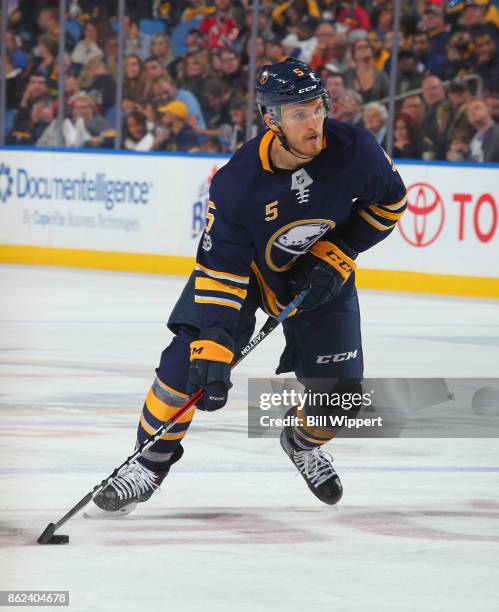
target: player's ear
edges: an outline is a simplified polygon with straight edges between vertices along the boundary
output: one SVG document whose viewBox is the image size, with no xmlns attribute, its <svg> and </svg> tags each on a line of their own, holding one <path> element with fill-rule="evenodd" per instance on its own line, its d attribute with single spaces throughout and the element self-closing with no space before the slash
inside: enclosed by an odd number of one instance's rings
<svg viewBox="0 0 499 612">
<path fill-rule="evenodd" d="M 279 128 L 274 122 L 274 121 L 269 113 L 265 113 L 263 117 L 263 119 L 267 127 L 271 130 L 276 133 L 279 133 Z"/>
</svg>

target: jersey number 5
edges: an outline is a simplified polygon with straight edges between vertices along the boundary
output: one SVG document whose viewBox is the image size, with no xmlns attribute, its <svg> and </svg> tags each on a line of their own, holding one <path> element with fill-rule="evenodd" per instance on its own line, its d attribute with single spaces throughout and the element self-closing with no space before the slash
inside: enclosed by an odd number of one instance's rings
<svg viewBox="0 0 499 612">
<path fill-rule="evenodd" d="M 216 206 L 214 202 L 210 201 L 209 201 L 207 206 L 206 219 L 206 226 L 205 230 L 206 232 L 210 232 L 210 231 L 215 219 L 214 214 L 209 210 L 211 209 L 215 210 Z"/>
<path fill-rule="evenodd" d="M 278 203 L 278 199 L 266 205 L 265 212 L 265 221 L 269 222 L 270 221 L 275 220 L 278 216 L 278 211 L 277 207 Z"/>
</svg>

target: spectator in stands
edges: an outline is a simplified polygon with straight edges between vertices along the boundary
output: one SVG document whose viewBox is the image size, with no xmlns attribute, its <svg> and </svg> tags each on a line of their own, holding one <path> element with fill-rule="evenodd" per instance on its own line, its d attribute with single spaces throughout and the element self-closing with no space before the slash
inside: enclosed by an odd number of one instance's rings
<svg viewBox="0 0 499 612">
<path fill-rule="evenodd" d="M 329 64 L 335 60 L 336 54 L 336 43 L 338 35 L 334 26 L 331 22 L 323 21 L 317 25 L 315 32 L 315 44 L 311 55 L 310 66 L 315 69 L 319 68 L 319 66 Z M 338 68 L 338 72 L 342 69 Z"/>
<path fill-rule="evenodd" d="M 362 98 L 359 93 L 351 89 L 346 89 L 343 94 L 339 98 L 337 104 L 337 119 L 354 126 L 363 127 L 362 117 L 363 113 Z"/>
<path fill-rule="evenodd" d="M 149 55 L 159 60 L 166 69 L 174 58 L 171 48 L 170 40 L 166 34 L 162 33 L 158 33 L 153 35 L 151 40 L 150 47 L 150 51 Z"/>
<path fill-rule="evenodd" d="M 443 7 L 438 5 L 432 4 L 427 7 L 424 13 L 422 24 L 423 31 L 427 33 L 429 38 L 429 54 L 434 63 L 433 69 L 431 70 L 432 74 L 440 75 L 443 68 L 446 62 L 446 48 L 449 41 L 450 35 L 448 28 L 445 22 Z"/>
<path fill-rule="evenodd" d="M 496 35 L 497 29 L 492 24 L 487 22 L 487 18 L 488 2 L 479 0 L 467 0 L 464 5 L 461 15 L 461 25 L 465 27 L 470 32 L 472 32 L 483 29 L 488 30 L 492 35 Z"/>
<path fill-rule="evenodd" d="M 484 91 L 491 93 L 499 93 L 499 56 L 498 45 L 490 33 L 484 29 L 476 33 L 473 39 L 476 55 L 475 72 L 482 78 Z"/>
<path fill-rule="evenodd" d="M 202 129 L 206 127 L 206 125 L 199 101 L 191 92 L 184 89 L 179 89 L 170 77 L 164 76 L 156 79 L 152 85 L 152 104 L 157 109 L 160 105 L 164 106 L 167 102 L 180 101 L 186 105 L 191 123 Z"/>
<path fill-rule="evenodd" d="M 440 103 L 436 110 L 436 129 L 432 134 L 432 139 L 435 146 L 435 151 L 437 159 L 444 159 L 451 139 L 457 133 L 462 133 L 471 136 L 472 130 L 467 118 L 467 110 L 468 104 L 471 98 L 470 93 L 466 85 L 463 81 L 456 80 L 451 83 L 448 92 L 447 99 Z"/>
<path fill-rule="evenodd" d="M 499 125 L 493 121 L 488 107 L 485 102 L 479 99 L 474 99 L 469 103 L 468 110 L 468 119 L 475 131 L 470 142 L 470 157 L 473 161 L 482 162 L 499 162 Z"/>
<path fill-rule="evenodd" d="M 429 37 L 427 33 L 422 31 L 418 31 L 413 34 L 412 41 L 412 49 L 419 63 L 423 65 L 428 72 L 432 72 L 431 71 L 428 65 L 430 53 Z"/>
<path fill-rule="evenodd" d="M 447 47 L 447 61 L 442 72 L 442 79 L 449 80 L 456 76 L 461 76 L 473 72 L 473 55 L 474 49 L 469 31 L 460 30 L 452 34 Z"/>
<path fill-rule="evenodd" d="M 125 56 L 135 54 L 140 56 L 143 61 L 149 56 L 149 52 L 151 45 L 151 37 L 140 31 L 138 21 L 135 19 L 125 15 L 124 22 L 124 33 L 125 37 L 124 44 L 124 50 Z"/>
<path fill-rule="evenodd" d="M 34 145 L 48 126 L 51 120 L 52 108 L 52 100 L 49 96 L 45 96 L 38 99 L 32 104 L 29 113 L 22 122 L 17 122 L 16 126 L 6 138 L 6 144 L 11 145 Z"/>
<path fill-rule="evenodd" d="M 55 63 L 58 49 L 58 42 L 56 38 L 49 34 L 45 34 L 38 37 L 38 42 L 33 51 L 33 55 L 36 57 L 32 67 L 37 71 L 46 75 L 50 80 L 54 80 Z"/>
<path fill-rule="evenodd" d="M 345 33 L 337 32 L 334 38 L 333 49 L 333 59 L 326 65 L 327 69 L 331 71 L 344 73 L 351 66 L 350 47 Z"/>
<path fill-rule="evenodd" d="M 388 32 L 393 30 L 393 19 L 394 15 L 393 8 L 387 3 L 383 4 L 379 7 L 379 11 L 377 12 L 375 30 L 381 37 Z"/>
<path fill-rule="evenodd" d="M 64 142 L 66 147 L 109 147 L 113 145 L 114 131 L 110 129 L 104 118 L 96 113 L 96 107 L 92 98 L 87 93 L 80 93 L 72 99 L 71 117 L 63 120 L 63 132 Z"/>
<path fill-rule="evenodd" d="M 402 94 L 411 90 L 420 89 L 423 77 L 423 73 L 419 70 L 417 61 L 414 53 L 410 50 L 401 49 L 398 55 L 398 70 L 396 86 L 396 94 Z"/>
<path fill-rule="evenodd" d="M 371 30 L 371 21 L 369 15 L 365 9 L 361 6 L 357 0 L 343 0 L 342 5 L 338 12 L 338 22 L 346 26 L 350 31 L 359 30 L 364 30 L 367 32 Z"/>
<path fill-rule="evenodd" d="M 133 54 L 126 57 L 124 61 L 124 68 L 123 91 L 122 106 L 127 112 L 131 112 L 137 109 L 137 104 L 141 105 L 145 102 L 144 85 L 144 76 L 142 70 L 142 63 L 139 55 Z"/>
<path fill-rule="evenodd" d="M 230 123 L 221 125 L 220 130 L 219 139 L 227 151 L 234 152 L 243 145 L 246 140 L 245 134 L 246 130 L 246 119 L 247 105 L 246 100 L 235 97 L 229 103 Z M 257 126 L 254 125 L 251 137 L 256 136 Z"/>
<path fill-rule="evenodd" d="M 376 32 L 372 31 L 368 33 L 368 38 L 372 45 L 373 49 L 373 60 L 375 68 L 379 70 L 384 70 L 386 62 L 390 57 L 390 51 L 384 48 L 382 39 Z"/>
<path fill-rule="evenodd" d="M 425 115 L 425 105 L 422 98 L 418 95 L 413 96 L 409 96 L 403 99 L 401 107 L 401 112 L 410 116 L 418 129 L 422 129 L 422 127 Z"/>
<path fill-rule="evenodd" d="M 187 34 L 185 41 L 185 44 L 189 53 L 195 52 L 199 52 L 203 51 L 205 47 L 204 40 L 204 35 L 200 30 L 196 28 L 192 28 Z"/>
<path fill-rule="evenodd" d="M 91 96 L 100 111 L 105 112 L 111 107 L 115 105 L 116 97 L 116 84 L 106 64 L 98 58 L 86 64 L 80 74 L 80 84 Z"/>
<path fill-rule="evenodd" d="M 152 96 L 152 88 L 153 82 L 160 78 L 169 78 L 168 71 L 157 58 L 149 58 L 144 61 L 143 65 L 144 87 L 144 96 L 148 98 Z"/>
<path fill-rule="evenodd" d="M 44 130 L 34 144 L 38 147 L 56 147 L 61 145 L 61 140 L 60 135 L 55 117 L 55 107 L 50 100 L 46 105 L 42 111 L 44 115 L 43 119 L 46 126 Z"/>
<path fill-rule="evenodd" d="M 446 99 L 445 90 L 441 80 L 436 76 L 429 75 L 423 79 L 422 86 L 422 93 L 426 108 L 425 118 L 423 124 L 423 128 L 426 135 L 431 139 L 437 128 L 436 125 L 436 113 L 438 106 Z"/>
<path fill-rule="evenodd" d="M 175 150 L 180 151 L 187 151 L 199 145 L 199 139 L 196 133 L 189 124 L 188 117 L 189 115 L 187 106 L 181 101 L 175 100 L 159 108 L 159 112 L 163 114 L 164 118 L 164 123 L 171 126 L 171 137 L 175 146 Z"/>
<path fill-rule="evenodd" d="M 71 98 L 79 93 L 81 90 L 77 72 L 74 68 L 70 68 L 64 75 L 64 100 L 65 106 Z"/>
<path fill-rule="evenodd" d="M 402 113 L 396 115 L 394 126 L 394 136 L 393 157 L 403 159 L 421 159 L 423 153 L 424 147 L 423 139 L 421 134 L 417 129 L 415 124 L 410 116 Z"/>
<path fill-rule="evenodd" d="M 126 116 L 125 123 L 125 130 L 121 147 L 128 150 L 143 151 L 149 151 L 153 149 L 154 145 L 154 135 L 148 130 L 146 118 L 142 113 L 136 112 L 131 112 Z"/>
<path fill-rule="evenodd" d="M 282 39 L 287 36 L 290 32 L 296 34 L 299 22 L 306 16 L 319 17 L 317 6 L 313 3 L 306 0 L 286 0 L 274 7 L 271 14 L 272 24 L 272 29 L 276 36 Z"/>
<path fill-rule="evenodd" d="M 235 46 L 236 50 L 240 53 L 243 53 L 247 48 L 248 43 L 251 38 L 251 34 L 253 15 L 253 7 L 251 3 L 246 7 L 244 24 L 240 31 Z M 272 29 L 272 20 L 267 14 L 264 7 L 260 3 L 257 17 L 257 31 L 260 36 L 265 39 L 269 39 L 273 36 Z"/>
<path fill-rule="evenodd" d="M 186 54 L 183 63 L 182 77 L 181 78 L 180 84 L 182 88 L 187 90 L 194 94 L 198 100 L 202 100 L 202 93 L 205 81 L 209 72 L 208 58 L 204 52 L 191 52 Z"/>
<path fill-rule="evenodd" d="M 269 63 L 277 63 L 283 61 L 286 57 L 283 47 L 282 43 L 278 38 L 274 38 L 265 42 L 265 55 L 269 61 Z"/>
<path fill-rule="evenodd" d="M 340 73 L 336 74 L 329 74 L 325 79 L 326 88 L 328 92 L 331 99 L 331 107 L 329 115 L 331 117 L 337 117 L 339 110 L 338 105 L 338 101 L 340 97 L 344 94 L 345 90 L 345 81 L 343 75 Z"/>
<path fill-rule="evenodd" d="M 311 62 L 312 55 L 317 46 L 318 40 L 314 34 L 317 28 L 318 21 L 315 17 L 305 16 L 297 23 L 296 32 L 291 31 L 282 41 L 283 47 L 286 53 L 291 56 L 295 57 L 308 64 Z"/>
<path fill-rule="evenodd" d="M 262 65 L 269 63 L 266 55 L 265 54 L 265 41 L 262 36 L 258 35 L 256 38 L 255 45 L 256 49 L 255 56 L 255 65 L 257 73 Z M 245 81 L 245 88 L 247 88 L 249 65 L 250 58 L 253 51 L 252 39 L 250 38 L 247 42 L 244 57 L 246 61 L 243 64 L 243 69 Z"/>
<path fill-rule="evenodd" d="M 29 55 L 22 49 L 14 32 L 13 29 L 9 28 L 6 33 L 6 37 L 5 41 L 7 54 L 8 54 L 13 69 L 18 69 L 22 70 L 26 69 L 29 63 Z"/>
<path fill-rule="evenodd" d="M 203 91 L 203 98 L 204 102 L 203 109 L 206 116 L 206 126 L 210 129 L 217 129 L 224 124 L 230 123 L 229 102 L 232 92 L 228 85 L 223 81 L 216 77 L 211 77 L 206 80 Z M 205 135 L 218 135 L 216 133 Z"/>
<path fill-rule="evenodd" d="M 34 42 L 37 34 L 41 31 L 37 24 L 37 15 L 30 5 L 30 0 L 18 0 L 17 7 L 13 1 L 9 5 L 8 27 L 12 28 L 15 34 L 18 38 L 21 46 L 27 50 L 34 46 Z"/>
<path fill-rule="evenodd" d="M 352 59 L 356 67 L 345 71 L 345 78 L 346 86 L 352 88 L 360 94 L 364 103 L 378 100 L 384 98 L 388 95 L 388 77 L 386 73 L 378 70 L 374 67 L 374 58 L 372 45 L 367 38 L 361 38 L 354 43 L 352 49 Z"/>
<path fill-rule="evenodd" d="M 208 51 L 207 50 L 209 68 L 208 75 L 211 77 L 220 77 L 222 73 L 220 55 L 220 49 L 213 49 Z"/>
<path fill-rule="evenodd" d="M 7 109 L 13 109 L 17 108 L 22 96 L 25 85 L 25 78 L 23 77 L 21 68 L 14 68 L 11 62 L 10 54 L 7 54 L 6 59 L 6 105 Z"/>
<path fill-rule="evenodd" d="M 104 53 L 103 60 L 109 69 L 111 75 L 116 78 L 117 71 L 118 49 L 118 39 L 116 35 L 112 34 L 106 38 L 104 48 Z"/>
<path fill-rule="evenodd" d="M 212 49 L 220 49 L 231 46 L 236 40 L 239 34 L 239 27 L 231 15 L 232 4 L 232 0 L 214 0 L 215 10 L 215 14 L 204 18 L 200 25 L 200 30 L 204 35 L 207 48 Z"/>
<path fill-rule="evenodd" d="M 384 105 L 377 102 L 371 102 L 364 107 L 363 118 L 364 127 L 373 134 L 380 145 L 385 148 L 386 144 L 386 138 L 388 114 L 386 107 Z"/>
<path fill-rule="evenodd" d="M 487 94 L 484 96 L 484 100 L 488 107 L 492 118 L 496 123 L 499 123 L 499 94 Z"/>
<path fill-rule="evenodd" d="M 469 160 L 470 150 L 469 146 L 470 144 L 470 139 L 467 134 L 463 134 L 457 133 L 451 138 L 446 154 L 446 160 L 453 162 L 460 162 Z"/>
<path fill-rule="evenodd" d="M 97 42 L 98 31 L 97 24 L 89 20 L 85 25 L 83 39 L 77 43 L 71 55 L 71 59 L 73 63 L 83 66 L 94 59 L 102 57 L 103 53 Z"/>
<path fill-rule="evenodd" d="M 59 16 L 57 8 L 52 7 L 43 7 L 38 14 L 38 29 L 41 34 L 49 35 L 57 40 L 59 35 Z M 69 52 L 74 46 L 74 41 L 70 33 L 66 30 L 65 35 L 65 47 Z M 25 10 L 32 11 L 34 7 L 26 7 Z"/>
<path fill-rule="evenodd" d="M 43 73 L 35 72 L 28 77 L 28 80 L 17 109 L 14 126 L 17 127 L 17 122 L 23 122 L 29 117 L 32 105 L 39 99 L 48 94 L 48 79 Z"/>
<path fill-rule="evenodd" d="M 193 152 L 205 153 L 214 154 L 218 154 L 223 152 L 223 147 L 218 138 L 214 137 L 208 137 L 202 142 L 200 146 L 193 150 Z"/>
<path fill-rule="evenodd" d="M 220 51 L 221 71 L 222 71 L 221 78 L 233 91 L 239 94 L 243 94 L 246 92 L 248 79 L 243 70 L 241 64 L 241 58 L 235 51 L 229 48 L 225 48 Z"/>
</svg>

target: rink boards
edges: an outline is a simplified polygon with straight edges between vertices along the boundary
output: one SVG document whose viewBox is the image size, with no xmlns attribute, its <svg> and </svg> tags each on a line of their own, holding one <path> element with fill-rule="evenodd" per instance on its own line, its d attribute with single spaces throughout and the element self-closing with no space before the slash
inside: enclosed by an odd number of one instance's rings
<svg viewBox="0 0 499 612">
<path fill-rule="evenodd" d="M 2 148 L 0 152 L 0 262 L 68 266 L 185 275 L 191 271 L 198 241 L 203 229 L 210 182 L 216 171 L 228 161 L 227 156 L 111 152 L 23 148 Z M 499 188 L 499 165 L 431 162 L 403 163 L 398 167 L 408 189 L 408 208 L 402 220 L 389 239 L 359 257 L 358 285 L 364 288 L 413 291 L 499 298 Z"/>
</svg>

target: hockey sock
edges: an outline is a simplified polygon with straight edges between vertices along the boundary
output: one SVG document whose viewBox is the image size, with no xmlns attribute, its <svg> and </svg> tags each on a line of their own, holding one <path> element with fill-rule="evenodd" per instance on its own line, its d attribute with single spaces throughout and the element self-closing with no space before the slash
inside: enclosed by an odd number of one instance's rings
<svg viewBox="0 0 499 612">
<path fill-rule="evenodd" d="M 295 416 L 297 416 L 299 425 L 293 426 L 293 438 L 296 445 L 300 448 L 306 450 L 311 450 L 328 442 L 336 435 L 336 431 L 326 427 L 320 426 L 314 423 L 309 425 L 307 422 L 307 416 L 303 408 L 296 408 L 295 412 Z"/>
<path fill-rule="evenodd" d="M 162 424 L 170 419 L 188 399 L 187 395 L 179 392 L 165 384 L 157 376 L 146 398 L 139 423 L 137 434 L 137 444 L 141 444 L 155 432 Z M 194 410 L 187 412 L 174 427 L 165 434 L 150 447 L 144 451 L 138 461 L 147 468 L 157 472 L 166 471 L 169 467 L 172 458 L 182 439 L 185 435 L 194 415 Z"/>
</svg>

